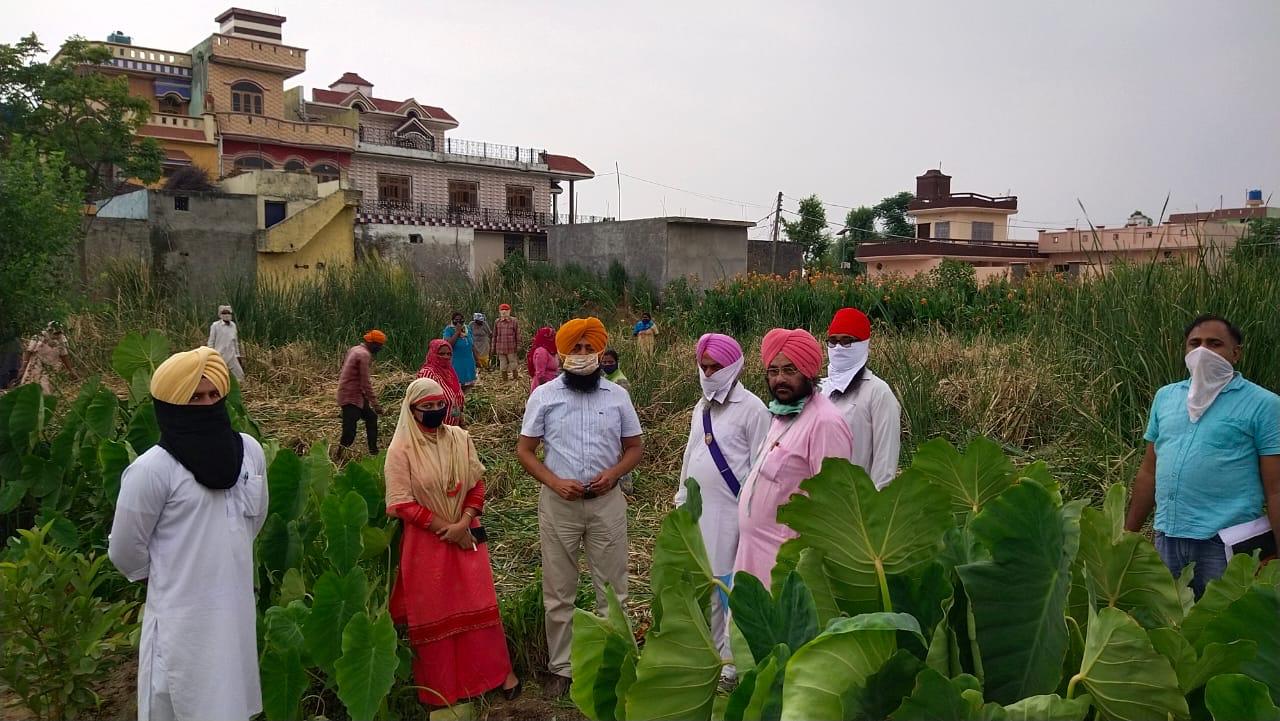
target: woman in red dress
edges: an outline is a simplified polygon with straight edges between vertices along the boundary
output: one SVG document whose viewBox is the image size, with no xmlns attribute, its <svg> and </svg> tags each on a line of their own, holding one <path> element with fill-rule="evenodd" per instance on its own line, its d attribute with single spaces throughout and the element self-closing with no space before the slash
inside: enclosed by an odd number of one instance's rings
<svg viewBox="0 0 1280 721">
<path fill-rule="evenodd" d="M 413 668 L 421 702 L 435 706 L 448 705 L 501 687 L 508 698 L 515 698 L 523 687 L 513 672 L 497 602 L 489 556 L 479 520 L 484 504 L 483 466 L 467 431 L 443 423 L 448 411 L 447 393 L 434 379 L 424 378 L 411 382 L 401 407 L 399 420 L 385 460 L 387 513 L 402 520 L 401 562 L 389 605 L 394 621 L 407 627 L 414 653 Z"/>
<path fill-rule="evenodd" d="M 423 364 L 417 374 L 417 378 L 429 378 L 436 381 L 443 390 L 448 407 L 444 423 L 448 425 L 457 426 L 462 425 L 465 396 L 458 376 L 452 364 L 453 348 L 446 340 L 436 339 L 431 341 Z"/>
</svg>

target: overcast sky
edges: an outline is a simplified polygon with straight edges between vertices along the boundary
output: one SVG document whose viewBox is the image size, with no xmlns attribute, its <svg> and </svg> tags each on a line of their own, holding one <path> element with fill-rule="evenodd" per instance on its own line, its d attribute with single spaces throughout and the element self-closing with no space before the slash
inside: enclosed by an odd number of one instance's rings
<svg viewBox="0 0 1280 721">
<path fill-rule="evenodd" d="M 579 185 L 580 213 L 618 215 L 617 163 L 622 172 L 621 209 L 623 218 L 676 214 L 756 220 L 767 215 L 779 189 L 791 199 L 814 193 L 833 205 L 871 204 L 899 190 L 914 190 L 914 176 L 939 164 L 953 178 L 953 190 L 1019 196 L 1014 235 L 1033 238 L 1036 227 L 1064 227 L 1083 221 L 1078 198 L 1095 223 L 1118 224 L 1136 207 L 1155 217 L 1169 195 L 1169 212 L 1242 205 L 1245 188 L 1280 191 L 1280 33 L 1278 0 L 999 2 L 936 0 L 857 2 L 777 2 L 423 1 L 238 0 L 243 7 L 286 15 L 284 42 L 309 49 L 307 71 L 292 82 L 323 88 L 347 70 L 373 81 L 376 95 L 443 106 L 460 121 L 459 138 L 545 148 L 586 161 L 599 177 Z M 54 2 L 7 3 L 0 43 L 34 30 L 51 49 L 72 33 L 100 40 L 116 28 L 132 35 L 135 44 L 185 51 L 217 29 L 213 20 L 230 2 Z M 845 210 L 831 206 L 827 219 L 839 223 Z"/>
</svg>

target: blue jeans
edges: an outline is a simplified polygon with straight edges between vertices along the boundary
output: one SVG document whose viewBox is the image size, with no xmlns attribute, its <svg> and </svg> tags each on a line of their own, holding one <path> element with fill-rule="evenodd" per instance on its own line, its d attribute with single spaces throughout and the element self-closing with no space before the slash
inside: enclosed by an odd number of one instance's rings
<svg viewBox="0 0 1280 721">
<path fill-rule="evenodd" d="M 1191 587 L 1197 600 L 1203 595 L 1207 583 L 1222 576 L 1227 565 L 1224 544 L 1218 536 L 1202 540 L 1166 536 L 1163 532 L 1155 531 L 1154 543 L 1162 560 L 1176 578 L 1181 574 L 1187 563 L 1195 563 L 1194 574 Z"/>
</svg>

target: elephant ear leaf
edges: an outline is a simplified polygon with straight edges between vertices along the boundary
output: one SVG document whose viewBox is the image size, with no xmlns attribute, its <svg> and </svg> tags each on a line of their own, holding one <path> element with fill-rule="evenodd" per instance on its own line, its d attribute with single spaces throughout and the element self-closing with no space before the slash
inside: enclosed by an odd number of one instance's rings
<svg viewBox="0 0 1280 721">
<path fill-rule="evenodd" d="M 1241 674 L 1223 674 L 1210 679 L 1206 686 L 1205 704 L 1215 721 L 1280 721 L 1280 709 L 1273 702 L 1265 684 Z"/>
<path fill-rule="evenodd" d="M 1080 683 L 1089 691 L 1102 717 L 1119 721 L 1140 721 L 1153 718 L 1187 718 L 1189 710 L 1175 672 L 1168 659 L 1156 651 L 1146 631 L 1126 613 L 1114 608 L 1104 608 L 1095 614 L 1090 615 L 1081 668 L 1071 680 L 1070 687 Z"/>
<path fill-rule="evenodd" d="M 662 625 L 647 637 L 645 649 L 636 666 L 636 677 L 626 694 L 626 719 L 681 719 L 693 721 L 710 720 L 714 704 L 715 692 L 724 665 L 716 644 L 712 639 L 701 606 L 689 585 L 685 584 L 661 589 L 664 613 Z"/>
</svg>

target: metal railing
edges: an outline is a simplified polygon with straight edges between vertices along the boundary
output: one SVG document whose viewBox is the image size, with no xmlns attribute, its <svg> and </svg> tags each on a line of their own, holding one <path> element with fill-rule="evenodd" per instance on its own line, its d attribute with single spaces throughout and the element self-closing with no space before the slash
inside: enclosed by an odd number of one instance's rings
<svg viewBox="0 0 1280 721">
<path fill-rule="evenodd" d="M 392 201 L 365 201 L 360 204 L 359 213 L 367 215 L 379 215 L 417 220 L 440 225 L 472 225 L 540 227 L 569 224 L 569 215 L 519 209 L 500 209 L 472 206 L 438 205 Z M 591 223 L 613 220 L 609 218 L 578 215 L 575 219 L 575 223 Z"/>
<path fill-rule="evenodd" d="M 516 146 L 446 137 L 443 143 L 437 143 L 434 138 L 415 132 L 398 134 L 390 130 L 361 125 L 359 129 L 359 138 L 361 142 L 370 144 L 440 152 L 454 155 L 529 164 L 545 164 L 546 151 L 542 149 Z"/>
</svg>

